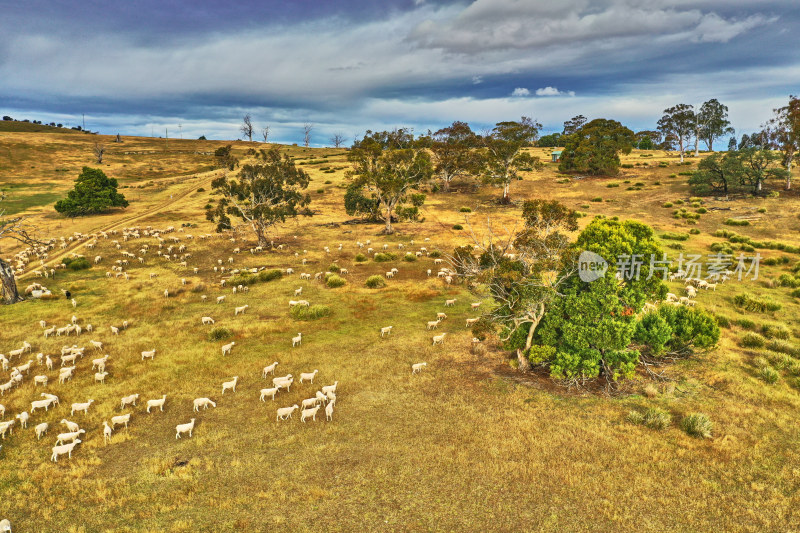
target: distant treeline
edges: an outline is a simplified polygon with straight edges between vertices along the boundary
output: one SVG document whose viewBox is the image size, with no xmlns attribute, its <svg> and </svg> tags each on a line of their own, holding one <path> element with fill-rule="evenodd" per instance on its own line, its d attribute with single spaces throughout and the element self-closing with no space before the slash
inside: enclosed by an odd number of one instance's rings
<svg viewBox="0 0 800 533">
<path fill-rule="evenodd" d="M 17 120 L 10 116 L 6 115 L 2 117 L 2 121 L 11 121 L 41 125 L 48 126 L 56 128 L 62 128 L 67 129 L 62 123 L 51 122 L 49 123 L 44 123 L 39 120 L 33 120 L 27 119 Z M 93 132 L 89 130 L 85 130 L 79 125 L 68 128 L 69 129 L 77 131 L 82 131 L 89 134 L 98 134 L 98 132 Z"/>
</svg>

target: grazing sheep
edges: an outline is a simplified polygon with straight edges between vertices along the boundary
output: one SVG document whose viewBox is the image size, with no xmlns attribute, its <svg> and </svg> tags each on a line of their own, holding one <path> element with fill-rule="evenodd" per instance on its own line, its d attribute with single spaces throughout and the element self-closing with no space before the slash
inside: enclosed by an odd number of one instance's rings
<svg viewBox="0 0 800 533">
<path fill-rule="evenodd" d="M 50 405 L 54 403 L 53 399 L 47 398 L 49 399 L 35 401 L 31 402 L 31 415 L 35 412 L 36 409 L 45 408 L 46 412 Z"/>
<path fill-rule="evenodd" d="M 386 326 L 388 327 L 384 327 L 380 328 L 380 335 L 382 339 L 385 335 L 389 335 L 390 334 L 393 327 L 394 326 Z"/>
<path fill-rule="evenodd" d="M 327 402 L 327 398 L 325 394 L 324 395 L 321 391 L 317 391 L 315 394 L 315 399 L 318 403 L 323 404 Z"/>
<path fill-rule="evenodd" d="M 275 387 L 279 389 L 279 390 L 285 388 L 289 393 L 290 391 L 290 387 L 293 382 L 293 378 L 289 378 L 278 382 L 273 384 Z"/>
<path fill-rule="evenodd" d="M 270 374 L 274 375 L 274 372 L 278 364 L 278 362 L 273 362 L 272 364 L 268 365 L 263 368 L 262 377 L 266 379 L 267 375 Z"/>
<path fill-rule="evenodd" d="M 277 385 L 278 382 L 286 381 L 291 379 L 293 378 L 292 374 L 287 374 L 286 376 L 276 377 L 273 378 L 273 385 Z"/>
<path fill-rule="evenodd" d="M 57 460 L 60 455 L 67 454 L 70 459 L 71 457 L 71 453 L 77 444 L 81 443 L 81 439 L 77 439 L 71 443 L 60 446 L 56 446 L 52 448 L 52 452 L 51 459 L 53 462 L 57 462 Z"/>
<path fill-rule="evenodd" d="M 139 396 L 138 392 L 137 394 L 132 394 L 128 396 L 121 398 L 120 407 L 121 410 L 125 408 L 126 406 L 131 405 L 135 406 Z"/>
<path fill-rule="evenodd" d="M 164 291 L 164 297 L 167 298 L 169 297 L 169 291 L 170 290 L 166 289 Z"/>
<path fill-rule="evenodd" d="M 303 288 L 304 287 L 300 287 L 294 291 L 294 296 L 296 297 L 301 296 Z"/>
<path fill-rule="evenodd" d="M 142 361 L 144 361 L 146 357 L 152 360 L 153 360 L 156 353 L 156 349 L 154 349 L 150 351 L 142 351 L 141 354 Z"/>
<path fill-rule="evenodd" d="M 102 342 L 93 340 L 90 340 L 90 345 L 96 349 L 98 350 L 102 350 L 103 344 Z"/>
<path fill-rule="evenodd" d="M 234 376 L 231 381 L 223 382 L 222 385 L 222 394 L 224 395 L 225 391 L 229 389 L 232 390 L 235 394 L 235 388 L 238 381 L 238 376 Z"/>
<path fill-rule="evenodd" d="M 455 299 L 450 299 L 445 301 L 445 307 L 450 307 L 454 306 L 454 305 L 457 300 Z"/>
<path fill-rule="evenodd" d="M 27 423 L 30 417 L 29 413 L 27 411 L 23 411 L 22 413 L 17 414 L 15 418 L 19 419 L 20 421 L 20 425 L 23 429 L 27 428 Z"/>
<path fill-rule="evenodd" d="M 260 392 L 260 400 L 264 402 L 266 397 L 270 397 L 274 401 L 278 388 L 276 387 L 272 387 L 274 388 L 269 388 L 261 389 Z"/>
<path fill-rule="evenodd" d="M 676 294 L 671 293 L 667 293 L 666 296 L 666 301 L 669 302 L 675 302 L 679 301 L 679 299 Z"/>
<path fill-rule="evenodd" d="M 245 314 L 245 312 L 249 307 L 249 305 L 243 305 L 245 306 L 237 307 L 235 309 L 235 316 L 237 316 L 240 314 Z"/>
<path fill-rule="evenodd" d="M 447 315 L 446 314 L 442 312 L 438 312 L 437 315 L 437 320 L 439 320 L 439 321 L 447 319 Z"/>
<path fill-rule="evenodd" d="M 60 369 L 59 376 L 59 384 L 63 384 L 68 380 L 72 378 L 73 372 L 76 366 L 71 366 Z"/>
<path fill-rule="evenodd" d="M 193 401 L 194 411 L 198 412 L 201 406 L 205 410 L 210 405 L 215 408 L 217 404 L 208 398 L 198 398 Z"/>
<path fill-rule="evenodd" d="M 48 370 L 52 370 L 53 368 L 54 363 L 48 354 L 45 359 L 45 363 Z"/>
<path fill-rule="evenodd" d="M 225 299 L 226 298 L 223 294 L 223 296 L 219 296 L 216 298 L 217 304 L 218 304 L 222 303 Z"/>
<path fill-rule="evenodd" d="M 222 346 L 222 355 L 228 355 L 231 353 L 232 349 L 235 345 L 235 342 L 232 341 L 231 343 Z"/>
<path fill-rule="evenodd" d="M 105 420 L 103 423 L 104 427 L 103 428 L 103 432 L 104 442 L 109 442 L 111 438 L 112 434 L 112 427 L 108 425 L 108 424 Z"/>
<path fill-rule="evenodd" d="M 420 363 L 412 364 L 412 374 L 420 373 L 423 367 L 427 366 L 427 362 L 424 362 Z"/>
<path fill-rule="evenodd" d="M 105 384 L 105 381 L 104 381 L 108 374 L 108 372 L 102 371 L 104 372 L 99 372 L 95 373 L 94 377 L 95 381 L 100 383 Z"/>
<path fill-rule="evenodd" d="M 86 434 L 86 430 L 80 429 L 73 432 L 59 434 L 57 437 L 57 445 L 65 444 L 71 442 L 73 442 L 80 437 L 81 434 Z"/>
<path fill-rule="evenodd" d="M 0 423 L 0 438 L 4 439 L 7 431 L 9 434 L 13 434 L 13 425 L 15 424 L 16 420 L 13 419 L 7 422 Z"/>
<path fill-rule="evenodd" d="M 428 321 L 427 324 L 427 329 L 429 330 L 436 329 L 440 323 L 440 320 L 435 320 L 437 321 Z"/>
<path fill-rule="evenodd" d="M 687 286 L 686 289 L 687 296 L 690 298 L 695 298 L 697 294 L 697 293 L 695 288 L 691 286 Z"/>
<path fill-rule="evenodd" d="M 120 425 L 124 424 L 126 429 L 128 428 L 128 424 L 130 420 L 131 414 L 129 413 L 124 415 L 115 416 L 111 418 L 112 430 L 117 426 L 115 425 Z"/>
<path fill-rule="evenodd" d="M 110 331 L 111 329 L 112 334 L 117 335 L 119 335 L 119 328 L 118 328 L 114 326 L 110 326 Z"/>
<path fill-rule="evenodd" d="M 76 308 L 77 307 L 77 303 L 75 299 L 73 299 L 75 298 L 71 299 L 71 301 L 73 308 Z"/>
<path fill-rule="evenodd" d="M 34 428 L 37 440 L 41 440 L 40 439 L 47 431 L 49 427 L 48 423 L 44 422 L 39 424 Z"/>
<path fill-rule="evenodd" d="M 327 402 L 331 403 L 335 403 L 336 401 L 336 396 L 335 392 L 332 391 L 328 391 L 325 396 L 327 400 Z"/>
<path fill-rule="evenodd" d="M 44 386 L 46 386 L 48 382 L 48 376 L 46 375 L 36 375 L 38 376 L 34 376 L 33 381 L 35 386 L 40 384 Z"/>
<path fill-rule="evenodd" d="M 715 291 L 717 286 L 717 283 L 707 283 L 705 287 L 706 290 L 711 290 Z"/>
<path fill-rule="evenodd" d="M 315 421 L 315 417 L 320 407 L 321 406 L 317 406 L 309 409 L 303 409 L 301 412 L 301 422 L 303 422 L 304 423 L 307 418 L 311 418 Z"/>
<path fill-rule="evenodd" d="M 479 321 L 479 318 L 469 318 L 467 319 L 466 320 L 466 326 L 464 327 L 468 328 L 472 325 L 473 325 Z"/>
<path fill-rule="evenodd" d="M 281 420 L 285 420 L 291 417 L 294 410 L 299 409 L 298 405 L 296 404 L 290 407 L 280 408 L 277 411 L 277 416 L 276 421 Z"/>
<path fill-rule="evenodd" d="M 157 407 L 163 412 L 163 407 L 165 403 L 166 395 L 164 395 L 159 399 L 152 399 L 147 401 L 147 412 L 150 413 L 150 409 Z"/>
<path fill-rule="evenodd" d="M 482 302 L 473 302 L 475 303 L 471 303 L 471 309 L 474 310 L 478 309 L 480 306 Z"/>
<path fill-rule="evenodd" d="M 322 387 L 321 391 L 325 394 L 327 394 L 330 392 L 335 392 L 338 386 L 338 381 L 334 381 L 336 382 L 332 385 Z"/>
<path fill-rule="evenodd" d="M 5 412 L 6 410 L 4 405 L 0 404 L 0 418 L 1 418 L 5 416 Z"/>
<path fill-rule="evenodd" d="M 92 362 L 92 370 L 94 370 L 96 366 L 101 372 L 104 371 L 106 361 L 108 360 L 109 355 L 105 354 L 102 358 L 93 359 Z"/>
<path fill-rule="evenodd" d="M 304 399 L 301 403 L 301 408 L 304 409 L 315 406 L 319 403 L 319 401 L 317 397 L 313 397 L 313 398 Z"/>
<path fill-rule="evenodd" d="M 195 418 L 192 418 L 189 423 L 184 424 L 180 424 L 176 426 L 176 439 L 181 438 L 181 434 L 188 433 L 190 437 L 192 437 L 192 433 L 194 426 L 195 422 Z"/>
<path fill-rule="evenodd" d="M 300 383 L 303 383 L 305 379 L 306 380 L 310 381 L 313 385 L 313 380 L 316 375 L 319 372 L 316 368 L 313 372 L 309 373 L 301 373 L 300 376 Z"/>
<path fill-rule="evenodd" d="M 201 320 L 202 324 L 205 325 L 211 325 L 215 324 L 215 322 L 213 318 L 211 317 L 202 317 Z"/>
<path fill-rule="evenodd" d="M 332 421 L 334 406 L 334 402 L 329 402 L 325 409 L 326 417 L 327 422 L 328 421 Z"/>
<path fill-rule="evenodd" d="M 58 396 L 51 394 L 45 393 L 41 393 L 40 396 L 47 399 L 52 400 L 53 404 L 60 405 L 60 401 L 58 397 Z"/>
<path fill-rule="evenodd" d="M 433 343 L 433 345 L 441 344 L 443 345 L 444 340 L 447 333 L 443 333 L 440 335 L 432 337 Z"/>
<path fill-rule="evenodd" d="M 388 279 L 392 279 L 394 276 L 394 272 L 389 271 L 385 273 L 385 277 Z"/>
<path fill-rule="evenodd" d="M 302 334 L 300 333 L 299 332 L 297 336 L 292 338 L 292 347 L 294 347 L 300 345 L 302 340 Z"/>
</svg>

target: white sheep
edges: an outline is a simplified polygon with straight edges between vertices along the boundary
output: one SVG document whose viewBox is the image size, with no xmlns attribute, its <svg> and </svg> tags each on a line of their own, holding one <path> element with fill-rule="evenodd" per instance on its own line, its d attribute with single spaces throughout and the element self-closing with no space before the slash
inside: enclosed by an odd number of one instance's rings
<svg viewBox="0 0 800 533">
<path fill-rule="evenodd" d="M 331 391 L 328 391 L 325 396 L 328 403 L 335 403 L 336 401 L 336 396 L 335 392 Z"/>
<path fill-rule="evenodd" d="M 270 397 L 274 401 L 277 391 L 278 393 L 278 388 L 276 387 L 272 387 L 274 388 L 269 388 L 261 389 L 260 392 L 260 400 L 264 402 L 266 397 Z"/>
<path fill-rule="evenodd" d="M 52 448 L 51 460 L 56 463 L 58 458 L 61 455 L 68 454 L 69 458 L 71 458 L 71 453 L 77 444 L 81 443 L 81 439 L 77 439 L 71 443 L 60 446 L 56 446 Z"/>
<path fill-rule="evenodd" d="M 334 406 L 334 402 L 329 402 L 325 409 L 326 417 L 327 422 L 328 421 L 332 421 Z"/>
<path fill-rule="evenodd" d="M 299 332 L 297 336 L 292 338 L 292 347 L 294 347 L 300 345 L 302 341 L 302 334 L 300 333 Z"/>
<path fill-rule="evenodd" d="M 211 325 L 215 324 L 214 318 L 205 316 L 201 318 L 201 323 L 204 325 Z"/>
<path fill-rule="evenodd" d="M 104 442 L 109 442 L 112 436 L 112 427 L 108 425 L 108 424 L 105 420 L 103 423 L 104 427 L 103 428 L 103 432 Z"/>
<path fill-rule="evenodd" d="M 102 350 L 103 346 L 103 343 L 99 341 L 91 340 L 90 341 L 90 345 L 96 349 L 98 350 Z"/>
<path fill-rule="evenodd" d="M 106 361 L 108 360 L 109 355 L 107 354 L 101 358 L 93 359 L 92 362 L 92 370 L 93 370 L 97 367 L 101 372 L 104 371 Z"/>
<path fill-rule="evenodd" d="M 23 429 L 27 428 L 27 423 L 30 417 L 29 413 L 27 411 L 23 411 L 22 413 L 17 414 L 15 418 L 19 419 L 20 421 L 20 425 Z"/>
<path fill-rule="evenodd" d="M 479 321 L 479 318 L 468 318 L 467 320 L 466 318 L 466 323 L 465 327 L 468 328 L 472 325 L 473 325 Z"/>
<path fill-rule="evenodd" d="M 306 380 L 310 381 L 313 385 L 313 380 L 316 375 L 319 372 L 316 368 L 313 372 L 307 373 L 301 373 L 300 376 L 300 383 L 302 383 Z"/>
<path fill-rule="evenodd" d="M 432 337 L 433 343 L 433 345 L 441 344 L 443 345 L 444 340 L 447 333 L 443 333 L 440 335 Z"/>
<path fill-rule="evenodd" d="M 4 405 L 0 404 L 0 418 L 4 417 L 6 409 Z"/>
<path fill-rule="evenodd" d="M 176 426 L 176 439 L 181 438 L 181 434 L 188 433 L 190 437 L 192 437 L 192 433 L 194 426 L 195 422 L 195 418 L 192 418 L 189 423 L 184 424 L 180 424 Z"/>
<path fill-rule="evenodd" d="M 96 372 L 94 376 L 95 382 L 99 382 L 100 383 L 105 384 L 105 379 L 108 375 L 108 372 L 103 371 L 101 372 Z"/>
<path fill-rule="evenodd" d="M 386 326 L 388 327 L 384 327 L 380 328 L 380 335 L 382 339 L 385 335 L 389 335 L 390 334 L 393 327 L 394 326 Z"/>
<path fill-rule="evenodd" d="M 193 402 L 194 407 L 194 411 L 198 412 L 201 406 L 205 410 L 210 405 L 215 408 L 217 404 L 208 398 L 196 398 Z"/>
<path fill-rule="evenodd" d="M 319 403 L 319 401 L 317 397 L 313 397 L 313 398 L 304 399 L 301 403 L 301 408 L 304 409 L 315 406 Z"/>
<path fill-rule="evenodd" d="M 233 341 L 230 343 L 222 346 L 222 355 L 229 355 L 231 352 L 236 343 Z"/>
<path fill-rule="evenodd" d="M 148 351 L 142 351 L 141 354 L 142 361 L 146 360 L 144 359 L 146 358 L 150 358 L 148 359 L 153 360 L 156 353 L 155 349 Z"/>
<path fill-rule="evenodd" d="M 52 370 L 53 368 L 54 363 L 52 359 L 51 359 L 49 355 L 47 355 L 45 359 L 45 363 L 48 370 Z"/>
<path fill-rule="evenodd" d="M 225 391 L 229 389 L 233 391 L 235 394 L 235 391 L 236 385 L 238 381 L 238 376 L 234 376 L 231 381 L 223 382 L 222 385 L 222 394 L 224 395 Z"/>
<path fill-rule="evenodd" d="M 303 422 L 304 423 L 307 418 L 311 418 L 315 421 L 315 417 L 320 407 L 321 406 L 317 406 L 309 409 L 303 409 L 301 412 L 301 422 Z"/>
<path fill-rule="evenodd" d="M 120 425 L 124 424 L 126 429 L 128 428 L 128 424 L 130 420 L 131 415 L 129 412 L 128 414 L 111 417 L 111 421 L 112 429 L 116 428 L 116 425 Z"/>
<path fill-rule="evenodd" d="M 412 364 L 412 374 L 420 373 L 423 367 L 427 366 L 427 362 L 424 362 L 420 363 Z"/>
<path fill-rule="evenodd" d="M 48 382 L 48 376 L 46 375 L 36 375 L 38 376 L 34 376 L 33 381 L 35 386 L 40 384 L 44 386 L 46 386 Z"/>
<path fill-rule="evenodd" d="M 169 291 L 170 290 L 166 289 L 164 291 L 164 297 L 167 298 L 169 297 Z"/>
<path fill-rule="evenodd" d="M 303 287 L 300 287 L 294 291 L 294 296 L 297 297 L 301 296 L 302 295 Z"/>
<path fill-rule="evenodd" d="M 472 303 L 471 304 L 471 309 L 474 310 L 478 309 L 480 306 L 482 302 L 474 302 Z"/>
<path fill-rule="evenodd" d="M 69 367 L 61 368 L 59 372 L 59 384 L 63 384 L 68 380 L 72 378 L 73 372 L 76 367 L 74 365 Z"/>
<path fill-rule="evenodd" d="M 163 408 L 166 399 L 166 395 L 164 395 L 159 399 L 152 399 L 147 401 L 147 412 L 150 413 L 150 409 L 157 407 L 163 412 Z"/>
<path fill-rule="evenodd" d="M 442 312 L 438 312 L 437 315 L 437 320 L 443 320 L 447 319 L 447 315 L 446 314 Z"/>
<path fill-rule="evenodd" d="M 427 329 L 429 330 L 436 329 L 440 323 L 440 320 L 435 320 L 437 321 L 428 321 L 427 324 Z"/>
<path fill-rule="evenodd" d="M 280 389 L 285 388 L 288 392 L 290 391 L 290 387 L 293 382 L 293 378 L 289 378 L 278 382 L 273 385 L 280 390 Z"/>
<path fill-rule="evenodd" d="M 249 305 L 243 305 L 245 306 L 237 307 L 235 309 L 235 316 L 237 316 L 240 314 L 245 314 L 245 312 L 249 307 Z"/>
<path fill-rule="evenodd" d="M 126 406 L 131 405 L 135 406 L 139 396 L 138 392 L 137 394 L 132 394 L 128 396 L 121 398 L 120 405 L 120 410 L 124 409 Z"/>
<path fill-rule="evenodd" d="M 47 399 L 51 400 L 54 404 L 59 405 L 60 405 L 60 401 L 58 397 L 58 396 L 51 394 L 45 393 L 41 393 L 40 396 Z"/>
<path fill-rule="evenodd" d="M 296 404 L 290 407 L 280 408 L 277 411 L 277 416 L 276 421 L 281 420 L 285 420 L 292 417 L 292 413 L 300 407 Z"/>
<path fill-rule="evenodd" d="M 445 301 L 445 307 L 450 307 L 454 306 L 457 299 L 450 299 Z"/>
<path fill-rule="evenodd" d="M 110 331 L 111 329 L 112 334 L 117 335 L 119 335 L 119 328 L 118 328 L 114 326 L 110 326 Z"/>
<path fill-rule="evenodd" d="M 44 400 L 40 400 L 31 402 L 31 414 L 33 414 L 36 409 L 45 408 L 46 412 L 50 405 L 55 402 L 51 399 L 46 399 Z"/>
<path fill-rule="evenodd" d="M 327 395 L 327 393 L 332 392 L 336 393 L 335 392 L 338 386 L 338 381 L 334 381 L 336 382 L 332 385 L 322 387 L 321 391 L 325 394 Z"/>
<path fill-rule="evenodd" d="M 17 420 L 13 419 L 6 422 L 0 423 L 0 438 L 4 439 L 7 431 L 9 434 L 13 434 L 13 426 Z"/>
<path fill-rule="evenodd" d="M 58 434 L 56 444 L 59 445 L 68 443 L 73 442 L 80 437 L 81 434 L 86 434 L 86 430 L 80 429 L 73 432 Z"/>
<path fill-rule="evenodd" d="M 265 380 L 267 376 L 269 374 L 275 375 L 274 374 L 274 372 L 278 364 L 277 360 L 271 364 L 266 366 L 263 369 L 262 376 Z"/>
<path fill-rule="evenodd" d="M 225 300 L 226 296 L 222 295 L 224 296 L 218 296 L 216 299 L 217 304 L 220 304 Z"/>
<path fill-rule="evenodd" d="M 39 440 L 47 431 L 49 427 L 48 423 L 44 422 L 39 424 L 34 428 L 34 429 L 37 440 Z"/>
</svg>

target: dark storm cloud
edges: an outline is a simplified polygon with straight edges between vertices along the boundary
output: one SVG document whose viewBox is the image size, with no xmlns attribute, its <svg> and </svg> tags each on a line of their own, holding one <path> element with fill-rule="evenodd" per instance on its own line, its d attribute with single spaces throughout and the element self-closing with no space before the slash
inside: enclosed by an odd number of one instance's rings
<svg viewBox="0 0 800 533">
<path fill-rule="evenodd" d="M 65 116 L 92 115 L 96 130 L 146 133 L 162 124 L 182 122 L 187 133 L 236 138 L 241 113 L 248 112 L 287 141 L 297 140 L 302 122 L 315 121 L 318 144 L 323 144 L 334 130 L 354 134 L 367 128 L 407 124 L 421 130 L 458 119 L 484 124 L 528 114 L 555 128 L 572 115 L 612 116 L 638 127 L 652 127 L 663 109 L 678 102 L 697 103 L 714 96 L 728 104 L 739 129 L 755 128 L 800 82 L 800 66 L 794 42 L 800 23 L 800 11 L 794 1 L 761 1 L 605 0 L 430 2 L 353 0 L 346 2 L 184 2 L 147 0 L 143 2 L 29 2 L 4 5 L 0 22 L 0 112 Z"/>
</svg>

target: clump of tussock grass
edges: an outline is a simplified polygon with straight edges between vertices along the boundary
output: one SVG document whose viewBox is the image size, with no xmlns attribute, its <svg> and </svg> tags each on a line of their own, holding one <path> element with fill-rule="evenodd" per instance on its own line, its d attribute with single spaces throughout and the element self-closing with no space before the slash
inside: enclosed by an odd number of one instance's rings
<svg viewBox="0 0 800 533">
<path fill-rule="evenodd" d="M 305 306 L 295 305 L 290 310 L 290 314 L 294 319 L 306 321 L 315 320 L 329 316 L 332 313 L 330 307 L 326 305 L 319 305 Z"/>
<path fill-rule="evenodd" d="M 383 277 L 379 275 L 374 275 L 367 278 L 365 282 L 365 286 L 369 288 L 381 288 L 386 286 L 386 283 Z"/>
<path fill-rule="evenodd" d="M 332 263 L 328 268 L 327 270 L 334 273 L 338 273 L 342 270 L 341 269 L 336 263 Z"/>
<path fill-rule="evenodd" d="M 66 257 L 62 259 L 62 263 L 70 270 L 75 271 L 83 270 L 91 268 L 91 263 L 85 257 L 81 257 L 73 258 Z"/>
<path fill-rule="evenodd" d="M 691 413 L 683 418 L 681 422 L 681 428 L 689 435 L 699 438 L 710 438 L 712 434 L 713 426 L 711 419 L 706 414 L 700 413 Z"/>
<path fill-rule="evenodd" d="M 407 262 L 415 262 L 418 258 L 412 253 L 409 252 L 404 255 L 403 260 Z"/>
<path fill-rule="evenodd" d="M 365 254 L 359 253 L 354 257 L 354 261 L 359 262 L 365 262 L 369 259 L 364 255 Z"/>
<path fill-rule="evenodd" d="M 653 407 L 647 409 L 643 412 L 639 411 L 633 411 L 629 412 L 627 419 L 632 423 L 639 425 L 643 425 L 651 429 L 660 430 L 666 429 L 671 424 L 671 415 L 667 412 L 658 408 Z"/>
<path fill-rule="evenodd" d="M 374 255 L 373 260 L 376 262 L 386 262 L 391 261 L 397 259 L 397 257 L 394 253 L 386 252 L 379 252 Z"/>
<path fill-rule="evenodd" d="M 740 346 L 747 348 L 763 348 L 766 343 L 766 339 L 759 334 L 752 332 L 746 332 L 742 337 L 739 342 Z"/>
<path fill-rule="evenodd" d="M 234 335 L 233 331 L 228 328 L 222 327 L 214 327 L 208 334 L 208 339 L 211 341 L 219 341 L 226 340 L 230 338 Z"/>
<path fill-rule="evenodd" d="M 326 276 L 326 285 L 330 288 L 338 288 L 344 286 L 346 283 L 345 279 L 335 274 L 331 274 Z"/>
</svg>

